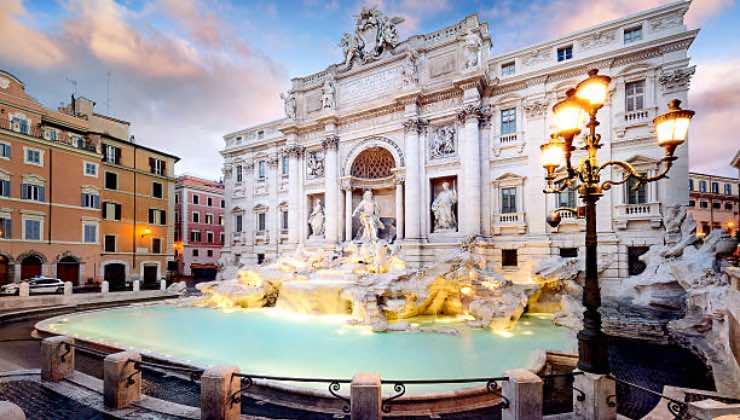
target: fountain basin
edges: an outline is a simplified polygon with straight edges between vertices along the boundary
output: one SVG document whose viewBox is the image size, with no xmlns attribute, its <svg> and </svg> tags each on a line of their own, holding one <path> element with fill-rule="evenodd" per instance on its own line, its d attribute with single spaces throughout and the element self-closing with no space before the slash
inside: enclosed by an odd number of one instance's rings
<svg viewBox="0 0 740 420">
<path fill-rule="evenodd" d="M 461 332 L 457 335 L 423 332 L 400 332 L 374 334 L 369 327 L 348 325 L 344 316 L 296 314 L 272 308 L 227 310 L 157 304 L 94 311 L 56 317 L 39 322 L 35 329 L 48 334 L 66 335 L 105 346 L 136 351 L 154 357 L 205 368 L 216 364 L 237 364 L 243 372 L 266 375 L 299 377 L 350 378 L 357 372 L 378 372 L 383 379 L 433 379 L 502 376 L 506 369 L 527 366 L 540 349 L 565 352 L 573 348 L 572 336 L 567 329 L 552 324 L 549 316 L 542 314 L 525 315 L 512 330 L 499 332 L 468 328 L 453 319 L 421 319 L 420 324 L 454 327 Z M 465 386 L 453 384 L 410 386 L 407 394 L 426 394 L 457 390 Z M 311 386 L 303 384 L 288 384 L 297 387 Z"/>
</svg>

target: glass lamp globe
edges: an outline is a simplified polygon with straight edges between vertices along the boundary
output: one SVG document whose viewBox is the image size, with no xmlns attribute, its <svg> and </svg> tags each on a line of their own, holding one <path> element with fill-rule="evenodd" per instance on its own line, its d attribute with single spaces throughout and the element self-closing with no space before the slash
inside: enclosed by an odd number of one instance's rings
<svg viewBox="0 0 740 420">
<path fill-rule="evenodd" d="M 554 172 L 557 168 L 563 164 L 565 156 L 565 144 L 554 135 L 553 135 L 549 141 L 541 146 L 541 158 L 542 166 L 547 170 L 548 174 Z"/>
<path fill-rule="evenodd" d="M 599 75 L 597 69 L 593 69 L 588 72 L 588 78 L 579 83 L 576 89 L 576 97 L 587 103 L 592 109 L 596 110 L 602 107 L 607 101 L 609 90 L 609 85 L 611 78 L 603 75 Z"/>
<path fill-rule="evenodd" d="M 575 89 L 569 89 L 566 93 L 566 98 L 553 106 L 554 119 L 560 135 L 567 139 L 571 139 L 580 132 L 580 125 L 583 120 L 584 111 L 582 102 L 575 96 Z"/>
<path fill-rule="evenodd" d="M 680 105 L 681 101 L 677 99 L 673 99 L 668 105 L 668 111 L 656 117 L 653 122 L 656 128 L 657 140 L 658 146 L 673 148 L 683 143 L 686 139 L 690 123 L 695 111 L 681 109 Z"/>
</svg>

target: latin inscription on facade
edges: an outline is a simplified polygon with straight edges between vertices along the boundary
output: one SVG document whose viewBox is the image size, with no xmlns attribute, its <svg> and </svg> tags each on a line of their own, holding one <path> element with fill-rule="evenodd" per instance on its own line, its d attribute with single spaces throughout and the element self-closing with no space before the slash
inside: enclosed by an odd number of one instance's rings
<svg viewBox="0 0 740 420">
<path fill-rule="evenodd" d="M 397 91 L 401 87 L 400 66 L 380 71 L 364 77 L 346 80 L 340 82 L 338 91 L 339 95 L 339 103 L 340 107 L 355 103 L 371 100 L 391 92 Z"/>
</svg>

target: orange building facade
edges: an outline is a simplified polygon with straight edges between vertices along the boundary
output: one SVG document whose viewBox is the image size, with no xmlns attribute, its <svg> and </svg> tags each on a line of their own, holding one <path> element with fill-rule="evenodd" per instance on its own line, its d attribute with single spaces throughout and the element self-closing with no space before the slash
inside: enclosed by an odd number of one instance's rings
<svg viewBox="0 0 740 420">
<path fill-rule="evenodd" d="M 740 214 L 740 179 L 692 172 L 689 176 L 689 211 L 696 222 L 698 235 L 705 235 L 715 229 L 723 229 L 733 236 L 737 234 Z"/>
<path fill-rule="evenodd" d="M 134 143 L 128 140 L 129 122 L 94 113 L 94 101 L 73 97 L 71 104 L 56 111 L 45 108 L 26 93 L 24 84 L 15 76 L 0 70 L 0 284 L 32 277 L 39 274 L 54 276 L 77 285 L 110 281 L 112 289 L 132 279 L 156 280 L 165 275 L 168 261 L 173 261 L 173 223 L 167 216 L 174 213 L 174 166 L 176 157 Z"/>
</svg>

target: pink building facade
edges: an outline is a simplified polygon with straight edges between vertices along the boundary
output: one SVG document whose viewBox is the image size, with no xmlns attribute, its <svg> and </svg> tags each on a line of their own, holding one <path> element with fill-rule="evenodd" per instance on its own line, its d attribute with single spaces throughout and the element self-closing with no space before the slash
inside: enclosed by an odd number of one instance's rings
<svg viewBox="0 0 740 420">
<path fill-rule="evenodd" d="M 221 182 L 186 175 L 178 177 L 175 189 L 175 214 L 176 218 L 175 235 L 175 250 L 179 275 L 193 278 L 210 279 L 214 278 L 218 268 L 217 263 L 224 240 L 224 188 Z"/>
</svg>

